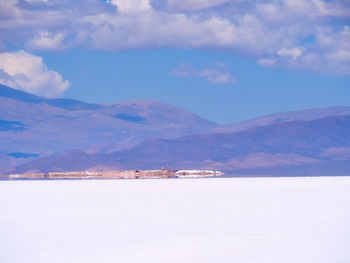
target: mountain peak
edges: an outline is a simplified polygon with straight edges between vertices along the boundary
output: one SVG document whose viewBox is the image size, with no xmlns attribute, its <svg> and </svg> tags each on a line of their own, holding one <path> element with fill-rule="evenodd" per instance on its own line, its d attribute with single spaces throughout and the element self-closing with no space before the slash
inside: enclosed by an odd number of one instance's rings
<svg viewBox="0 0 350 263">
<path fill-rule="evenodd" d="M 51 99 L 43 97 L 28 93 L 24 91 L 11 88 L 0 83 L 0 97 L 4 97 L 24 102 L 36 104 L 41 103 L 45 103 L 52 106 L 69 110 L 95 110 L 101 108 L 101 105 L 91 104 L 87 103 L 76 100 L 63 98 Z"/>
</svg>

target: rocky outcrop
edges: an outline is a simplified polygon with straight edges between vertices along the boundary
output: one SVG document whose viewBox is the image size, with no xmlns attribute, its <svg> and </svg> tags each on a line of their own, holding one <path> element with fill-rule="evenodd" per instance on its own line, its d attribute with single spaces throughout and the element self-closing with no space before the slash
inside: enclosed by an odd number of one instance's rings
<svg viewBox="0 0 350 263">
<path fill-rule="evenodd" d="M 177 171 L 162 169 L 160 170 L 135 170 L 115 171 L 93 172 L 88 171 L 72 172 L 58 172 L 30 174 L 12 174 L 8 175 L 8 179 L 12 180 L 25 179 L 43 180 L 48 179 L 135 179 L 166 178 L 189 177 L 198 177 L 217 176 L 223 174 L 217 171 L 203 170 L 185 170 Z"/>
</svg>

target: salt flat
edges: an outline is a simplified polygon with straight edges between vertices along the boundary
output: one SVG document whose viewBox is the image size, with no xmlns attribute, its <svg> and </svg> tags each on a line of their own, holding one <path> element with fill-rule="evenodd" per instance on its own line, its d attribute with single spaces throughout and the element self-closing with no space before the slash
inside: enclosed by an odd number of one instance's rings
<svg viewBox="0 0 350 263">
<path fill-rule="evenodd" d="M 350 262 L 350 177 L 305 177 L 303 178 L 247 178 L 136 180 L 46 181 L 0 181 L 0 262 L 9 263 L 42 263 L 143 262 L 201 262 L 294 262 Z"/>
</svg>

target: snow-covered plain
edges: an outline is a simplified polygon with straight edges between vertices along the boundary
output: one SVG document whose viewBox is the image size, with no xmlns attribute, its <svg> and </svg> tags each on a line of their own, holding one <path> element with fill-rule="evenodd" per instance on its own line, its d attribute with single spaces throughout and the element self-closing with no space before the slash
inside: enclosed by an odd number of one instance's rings
<svg viewBox="0 0 350 263">
<path fill-rule="evenodd" d="M 41 263 L 150 262 L 154 263 L 175 262 L 203 263 L 240 262 L 318 262 L 350 262 L 350 177 L 317 177 L 311 178 L 231 178 L 142 180 L 40 181 L 0 181 L 0 263 Z"/>
</svg>

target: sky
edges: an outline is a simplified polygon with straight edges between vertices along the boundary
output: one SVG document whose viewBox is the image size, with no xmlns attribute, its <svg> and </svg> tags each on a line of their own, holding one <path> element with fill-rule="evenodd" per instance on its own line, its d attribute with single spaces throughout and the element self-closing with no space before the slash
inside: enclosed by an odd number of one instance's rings
<svg viewBox="0 0 350 263">
<path fill-rule="evenodd" d="M 0 5 L 0 83 L 41 96 L 72 98 L 93 103 L 113 103 L 129 100 L 156 100 L 184 108 L 216 123 L 231 123 L 281 111 L 334 106 L 350 106 L 350 0 L 251 0 L 112 0 L 108 1 L 94 0 L 1 0 Z"/>
</svg>

